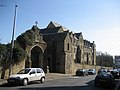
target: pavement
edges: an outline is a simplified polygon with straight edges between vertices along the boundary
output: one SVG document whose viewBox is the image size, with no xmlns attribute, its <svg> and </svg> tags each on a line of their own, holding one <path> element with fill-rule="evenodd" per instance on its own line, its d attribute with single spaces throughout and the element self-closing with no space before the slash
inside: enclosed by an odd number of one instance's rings
<svg viewBox="0 0 120 90">
<path fill-rule="evenodd" d="M 71 74 L 66 74 L 54 73 L 50 73 L 46 74 L 46 76 L 45 81 L 54 80 L 55 79 L 68 78 L 73 77 L 73 75 Z M 0 86 L 8 82 L 7 81 L 6 79 L 0 79 Z"/>
</svg>

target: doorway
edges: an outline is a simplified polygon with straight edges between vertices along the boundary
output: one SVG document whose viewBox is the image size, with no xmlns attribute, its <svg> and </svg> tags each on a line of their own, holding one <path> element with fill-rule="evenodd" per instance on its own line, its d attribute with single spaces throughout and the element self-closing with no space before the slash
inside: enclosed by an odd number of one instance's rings
<svg viewBox="0 0 120 90">
<path fill-rule="evenodd" d="M 43 57 L 43 52 L 41 48 L 38 46 L 34 46 L 36 47 L 32 48 L 31 53 L 31 63 L 32 61 L 31 66 L 33 68 L 39 68 L 39 67 L 43 68 L 43 59 L 44 55 Z"/>
</svg>

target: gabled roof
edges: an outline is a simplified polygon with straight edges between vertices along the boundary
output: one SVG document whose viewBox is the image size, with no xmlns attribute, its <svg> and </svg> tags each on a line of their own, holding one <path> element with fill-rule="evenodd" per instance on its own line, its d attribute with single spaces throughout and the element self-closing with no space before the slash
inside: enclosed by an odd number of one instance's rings
<svg viewBox="0 0 120 90">
<path fill-rule="evenodd" d="M 64 30 L 62 31 L 67 31 L 68 29 L 59 24 L 55 22 L 51 21 L 48 25 L 47 28 L 51 28 L 60 27 Z"/>
<path fill-rule="evenodd" d="M 39 31 L 43 34 L 54 33 L 59 33 L 63 32 L 68 31 L 68 29 L 64 27 L 61 26 L 61 25 L 51 22 L 50 23 L 47 27 L 48 28 L 42 29 Z"/>
<path fill-rule="evenodd" d="M 79 38 L 83 38 L 82 32 L 78 33 L 75 33 L 76 36 L 79 40 Z"/>
<path fill-rule="evenodd" d="M 58 27 L 59 27 L 63 26 L 55 22 L 51 21 L 48 25 L 47 28 L 51 28 Z"/>
</svg>

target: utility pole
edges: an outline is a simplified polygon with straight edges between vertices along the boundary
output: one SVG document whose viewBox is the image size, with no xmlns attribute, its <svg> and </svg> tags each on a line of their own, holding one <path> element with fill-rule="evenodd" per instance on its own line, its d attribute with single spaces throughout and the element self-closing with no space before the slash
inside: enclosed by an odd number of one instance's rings
<svg viewBox="0 0 120 90">
<path fill-rule="evenodd" d="M 10 59 L 9 72 L 9 77 L 12 73 L 12 66 L 13 62 L 14 62 L 12 58 L 14 57 L 12 57 L 13 55 L 14 42 L 14 36 L 16 23 L 16 20 L 17 8 L 19 6 L 15 5 L 15 11 L 14 15 L 13 28 L 12 37 L 11 44 L 11 48 Z"/>
</svg>

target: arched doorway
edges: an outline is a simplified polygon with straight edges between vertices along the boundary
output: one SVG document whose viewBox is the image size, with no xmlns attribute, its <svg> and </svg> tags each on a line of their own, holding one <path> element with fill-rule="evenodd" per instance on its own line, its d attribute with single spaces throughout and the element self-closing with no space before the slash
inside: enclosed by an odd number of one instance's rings
<svg viewBox="0 0 120 90">
<path fill-rule="evenodd" d="M 42 49 L 38 46 L 34 46 L 36 47 L 32 48 L 31 53 L 31 67 L 34 68 L 38 68 L 39 67 L 43 68 L 43 59 L 44 55 Z"/>
</svg>

